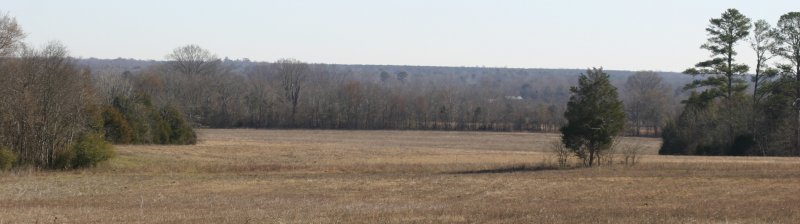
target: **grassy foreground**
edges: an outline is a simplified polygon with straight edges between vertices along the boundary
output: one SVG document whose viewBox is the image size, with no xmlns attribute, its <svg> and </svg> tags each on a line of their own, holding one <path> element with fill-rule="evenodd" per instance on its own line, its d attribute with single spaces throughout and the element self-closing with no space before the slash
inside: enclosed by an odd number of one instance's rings
<svg viewBox="0 0 800 224">
<path fill-rule="evenodd" d="M 640 164 L 630 167 L 620 165 L 595 168 L 563 170 L 541 169 L 535 165 L 547 160 L 546 147 L 558 136 L 553 134 L 397 131 L 231 130 L 199 130 L 200 143 L 194 146 L 117 146 L 118 157 L 100 167 L 90 170 L 63 172 L 19 170 L 0 174 L 0 223 L 363 223 L 585 223 L 589 222 L 630 223 L 793 223 L 800 219 L 800 158 L 675 157 L 654 155 L 660 142 L 656 139 L 626 139 L 630 143 L 641 144 L 647 147 Z"/>
</svg>

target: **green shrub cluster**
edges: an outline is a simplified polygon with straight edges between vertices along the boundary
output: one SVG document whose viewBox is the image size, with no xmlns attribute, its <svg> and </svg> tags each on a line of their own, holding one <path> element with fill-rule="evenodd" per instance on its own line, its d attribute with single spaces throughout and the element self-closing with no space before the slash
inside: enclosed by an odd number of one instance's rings
<svg viewBox="0 0 800 224">
<path fill-rule="evenodd" d="M 115 108 L 111 106 L 104 106 L 102 109 L 102 121 L 105 132 L 106 139 L 112 142 L 126 144 L 131 143 L 133 140 L 134 133 L 127 120 L 121 112 Z"/>
<path fill-rule="evenodd" d="M 54 164 L 54 168 L 66 169 L 92 167 L 102 162 L 113 158 L 116 154 L 111 144 L 105 140 L 101 134 L 95 133 L 91 133 L 82 137 L 68 149 L 59 153 L 55 158 Z"/>
<path fill-rule="evenodd" d="M 9 170 L 15 162 L 16 162 L 17 158 L 14 152 L 8 149 L 4 148 L 0 148 L 0 171 L 7 170 Z"/>
<path fill-rule="evenodd" d="M 196 143 L 196 134 L 181 112 L 172 106 L 164 106 L 160 108 L 156 108 L 151 102 L 149 96 L 145 95 L 137 95 L 131 98 L 123 96 L 117 96 L 113 98 L 112 104 L 102 107 L 101 117 L 99 116 L 102 131 L 105 133 L 105 137 L 108 141 L 119 144 L 192 144 Z"/>
<path fill-rule="evenodd" d="M 79 138 L 68 148 L 58 151 L 49 166 L 55 169 L 67 169 L 92 167 L 115 156 L 115 152 L 111 143 L 124 144 L 194 144 L 196 140 L 196 134 L 181 112 L 174 107 L 168 106 L 157 108 L 153 105 L 147 95 L 136 95 L 133 97 L 115 96 L 110 105 L 92 106 L 88 110 L 91 115 L 87 126 L 90 127 L 90 131 Z M 9 160 L 7 167 L 15 160 L 12 153 L 4 154 L 4 151 L 0 151 L 0 168 L 7 169 L 4 161 Z"/>
<path fill-rule="evenodd" d="M 96 134 L 89 134 L 80 139 L 72 148 L 74 155 L 72 162 L 73 167 L 77 168 L 94 166 L 101 162 L 105 161 L 114 157 L 115 153 L 111 144 L 103 139 L 102 135 Z"/>
</svg>

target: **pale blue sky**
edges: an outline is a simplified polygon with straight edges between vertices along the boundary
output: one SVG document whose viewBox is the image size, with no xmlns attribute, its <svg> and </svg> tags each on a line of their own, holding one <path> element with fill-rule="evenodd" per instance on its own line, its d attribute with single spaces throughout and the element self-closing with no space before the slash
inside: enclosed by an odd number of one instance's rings
<svg viewBox="0 0 800 224">
<path fill-rule="evenodd" d="M 698 48 L 706 39 L 704 30 L 710 18 L 719 16 L 725 9 L 734 7 L 753 19 L 764 19 L 774 24 L 780 15 L 790 11 L 800 11 L 800 0 L 728 1 L 673 0 L 651 1 L 642 0 L 564 1 L 489 1 L 439 0 L 371 1 L 367 0 L 315 1 L 178 1 L 156 0 L 122 1 L 94 0 L 54 1 L 22 0 L 16 1 L 0 0 L 0 9 L 16 17 L 28 35 L 27 42 L 38 46 L 54 39 L 65 43 L 75 57 L 161 59 L 173 49 L 184 44 L 197 44 L 223 57 L 270 61 L 286 57 L 317 63 L 426 65 L 546 68 L 580 68 L 602 66 L 608 69 L 680 71 L 707 57 L 708 53 Z M 740 48 L 741 59 L 751 61 L 752 55 L 743 43 Z"/>
</svg>

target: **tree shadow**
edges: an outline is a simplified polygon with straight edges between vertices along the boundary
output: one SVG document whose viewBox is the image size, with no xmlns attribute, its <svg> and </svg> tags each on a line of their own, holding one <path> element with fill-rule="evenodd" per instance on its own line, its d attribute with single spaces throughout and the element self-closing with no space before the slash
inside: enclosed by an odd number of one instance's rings
<svg viewBox="0 0 800 224">
<path fill-rule="evenodd" d="M 560 167 L 556 165 L 548 165 L 539 164 L 535 165 L 516 165 L 512 166 L 502 167 L 487 169 L 475 170 L 471 170 L 450 172 L 446 174 L 498 174 L 505 173 L 528 172 L 548 171 L 553 170 L 565 170 L 574 169 L 577 167 Z"/>
</svg>

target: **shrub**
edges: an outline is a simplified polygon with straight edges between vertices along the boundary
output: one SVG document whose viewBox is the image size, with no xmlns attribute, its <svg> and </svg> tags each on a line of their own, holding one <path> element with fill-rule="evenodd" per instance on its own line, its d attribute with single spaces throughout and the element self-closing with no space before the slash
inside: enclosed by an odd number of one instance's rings
<svg viewBox="0 0 800 224">
<path fill-rule="evenodd" d="M 16 160 L 16 156 L 14 152 L 8 149 L 4 148 L 0 148 L 0 171 L 10 169 Z"/>
<path fill-rule="evenodd" d="M 169 106 L 162 109 L 162 114 L 164 119 L 167 123 L 171 132 L 167 144 L 196 144 L 196 134 L 189 123 L 186 120 L 182 113 L 175 108 Z"/>
<path fill-rule="evenodd" d="M 678 126 L 675 121 L 669 121 L 666 125 L 662 130 L 662 145 L 658 152 L 659 155 L 685 155 L 689 153 L 686 150 L 690 144 L 684 136 L 682 131 Z"/>
<path fill-rule="evenodd" d="M 568 160 L 572 153 L 572 151 L 564 145 L 561 141 L 557 140 L 552 142 L 551 143 L 550 151 L 557 162 L 559 167 L 564 168 L 568 166 Z"/>
<path fill-rule="evenodd" d="M 88 134 L 81 138 L 72 148 L 74 156 L 71 160 L 72 167 L 77 168 L 95 166 L 101 162 L 105 161 L 114 157 L 115 153 L 111 144 L 104 140 L 101 135 L 92 133 L 93 134 Z"/>
<path fill-rule="evenodd" d="M 151 136 L 152 143 L 159 144 L 169 144 L 169 141 L 172 131 L 168 122 L 167 122 L 159 111 L 153 111 L 150 113 L 151 121 L 150 127 L 152 127 Z"/>
<path fill-rule="evenodd" d="M 629 144 L 621 147 L 621 152 L 623 156 L 623 162 L 625 165 L 632 166 L 636 164 L 638 161 L 640 152 L 645 148 L 640 144 Z"/>
<path fill-rule="evenodd" d="M 196 143 L 196 135 L 183 113 L 171 106 L 165 106 L 157 110 L 152 104 L 147 94 L 137 94 L 132 98 L 121 96 L 114 97 L 112 104 L 103 107 L 102 111 L 103 131 L 107 140 L 114 143 L 125 144 L 192 144 Z"/>
<path fill-rule="evenodd" d="M 76 155 L 75 151 L 71 148 L 68 149 L 57 152 L 51 165 L 52 170 L 53 169 L 69 169 L 73 167 L 72 161 L 75 159 Z"/>
<path fill-rule="evenodd" d="M 111 106 L 107 106 L 103 108 L 102 118 L 103 116 L 105 135 L 106 133 L 106 139 L 115 143 L 128 144 L 132 142 L 134 133 L 129 123 L 122 113 L 115 108 Z"/>
</svg>

